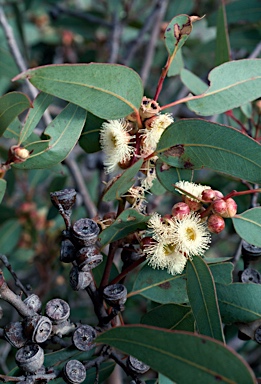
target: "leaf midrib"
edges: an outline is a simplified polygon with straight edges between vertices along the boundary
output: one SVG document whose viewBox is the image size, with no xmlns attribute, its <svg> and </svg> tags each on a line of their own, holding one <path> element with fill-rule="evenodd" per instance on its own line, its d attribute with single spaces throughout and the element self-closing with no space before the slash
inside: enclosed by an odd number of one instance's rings
<svg viewBox="0 0 261 384">
<path fill-rule="evenodd" d="M 37 79 L 41 79 L 45 81 L 50 81 L 53 83 L 55 82 L 70 85 L 75 85 L 87 88 L 88 89 L 93 89 L 112 96 L 120 100 L 124 103 L 128 105 L 131 109 L 136 110 L 137 110 L 136 106 L 135 106 L 127 100 L 121 96 L 115 93 L 96 86 L 93 86 L 82 83 L 66 81 L 64 81 L 47 77 L 42 77 L 44 76 L 37 75 Z M 34 80 L 34 77 L 32 75 L 31 79 L 33 83 Z M 53 93 L 48 92 L 51 94 Z"/>
</svg>

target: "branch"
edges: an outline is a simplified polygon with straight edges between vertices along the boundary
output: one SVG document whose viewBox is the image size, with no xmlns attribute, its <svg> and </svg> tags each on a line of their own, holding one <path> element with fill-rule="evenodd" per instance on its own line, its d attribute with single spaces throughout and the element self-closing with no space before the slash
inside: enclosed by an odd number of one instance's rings
<svg viewBox="0 0 261 384">
<path fill-rule="evenodd" d="M 0 259 L 3 263 L 5 266 L 9 271 L 13 277 L 15 281 L 16 286 L 20 288 L 25 295 L 28 296 L 29 294 L 27 290 L 21 282 L 12 268 L 11 264 L 9 263 L 8 258 L 4 255 L 0 254 Z"/>
<path fill-rule="evenodd" d="M 156 46 L 157 40 L 159 36 L 161 24 L 168 4 L 168 0 L 159 0 L 156 4 L 156 8 L 158 8 L 158 11 L 155 18 L 154 23 L 153 29 L 151 34 L 151 38 L 149 42 L 142 69 L 141 70 L 141 76 L 144 85 L 146 84 L 150 70 L 151 66 L 152 66 L 153 58 Z"/>
<path fill-rule="evenodd" d="M 76 186 L 76 188 L 81 195 L 83 199 L 83 203 L 90 217 L 95 217 L 97 214 L 97 210 L 94 204 L 91 199 L 85 184 L 82 174 L 79 169 L 78 165 L 71 155 L 70 157 L 67 157 L 64 161 L 65 164 L 68 168 Z"/>
<path fill-rule="evenodd" d="M 6 18 L 3 7 L 2 5 L 0 8 L 0 24 L 3 28 L 7 41 L 9 48 L 16 63 L 19 69 L 23 72 L 27 70 L 27 67 L 25 62 L 22 56 L 18 46 L 15 40 L 12 28 L 10 26 Z M 31 96 L 34 98 L 37 96 L 38 92 L 34 86 L 28 81 L 30 80 L 26 80 L 27 86 Z"/>
</svg>

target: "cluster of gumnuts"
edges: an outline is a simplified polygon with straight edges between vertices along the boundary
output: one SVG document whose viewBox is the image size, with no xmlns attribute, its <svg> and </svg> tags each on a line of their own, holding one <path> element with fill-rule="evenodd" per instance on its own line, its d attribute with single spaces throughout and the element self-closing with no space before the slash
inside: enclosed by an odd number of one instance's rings
<svg viewBox="0 0 261 384">
<path fill-rule="evenodd" d="M 98 244 L 99 226 L 94 220 L 87 218 L 78 219 L 73 225 L 71 220 L 72 207 L 76 200 L 76 192 L 73 188 L 51 193 L 52 203 L 59 211 L 64 220 L 66 229 L 62 231 L 62 239 L 60 255 L 60 261 L 73 264 L 70 273 L 70 285 L 75 291 L 86 290 L 92 300 L 98 320 L 98 325 L 93 327 L 89 325 L 70 321 L 70 305 L 58 297 L 47 302 L 43 314 L 41 300 L 37 295 L 31 294 L 20 284 L 26 297 L 24 300 L 10 289 L 5 280 L 2 272 L 0 270 L 0 297 L 11 304 L 21 316 L 22 320 L 10 323 L 0 330 L 0 338 L 4 339 L 17 350 L 15 357 L 16 363 L 23 373 L 20 377 L 20 384 L 25 383 L 30 384 L 40 381 L 46 382 L 62 377 L 65 383 L 82 383 L 86 378 L 86 370 L 96 365 L 95 361 L 102 357 L 103 361 L 113 357 L 117 363 L 117 357 L 107 345 L 105 351 L 103 347 L 97 352 L 98 357 L 84 364 L 74 359 L 68 361 L 61 371 L 54 368 L 45 368 L 44 363 L 44 350 L 57 343 L 62 347 L 71 346 L 82 352 L 86 352 L 96 347 L 95 340 L 98 333 L 110 327 L 113 319 L 123 310 L 127 295 L 127 290 L 123 284 L 111 284 L 98 289 L 93 279 L 92 270 L 102 262 L 103 258 Z M 137 376 L 147 371 L 149 367 L 133 357 L 129 356 L 126 361 L 125 367 L 126 373 L 131 375 L 133 379 L 137 378 L 136 383 L 141 383 Z M 6 257 L 2 255 L 2 261 Z"/>
<path fill-rule="evenodd" d="M 172 209 L 172 216 L 177 216 L 181 218 L 191 212 L 191 211 L 198 212 L 202 219 L 206 218 L 209 231 L 213 233 L 219 233 L 224 230 L 225 226 L 224 218 L 231 218 L 235 216 L 237 212 L 237 205 L 234 199 L 224 197 L 222 193 L 217 190 L 207 189 L 202 192 L 201 197 L 201 201 L 192 200 L 189 196 L 183 196 L 184 201 L 175 204 Z M 204 207 L 205 204 L 208 207 Z"/>
</svg>

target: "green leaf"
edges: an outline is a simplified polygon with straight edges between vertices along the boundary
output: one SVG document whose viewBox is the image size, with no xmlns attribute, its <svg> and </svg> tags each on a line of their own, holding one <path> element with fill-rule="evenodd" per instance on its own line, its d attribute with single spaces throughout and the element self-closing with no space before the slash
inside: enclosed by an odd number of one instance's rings
<svg viewBox="0 0 261 384">
<path fill-rule="evenodd" d="M 213 69 L 208 76 L 210 84 L 210 86 L 205 93 L 196 97 L 187 103 L 189 109 L 200 115 L 205 116 L 222 113 L 242 105 L 249 101 L 253 101 L 261 96 L 261 59 L 242 59 L 244 60 L 232 61 L 221 65 Z"/>
<path fill-rule="evenodd" d="M 163 304 L 173 303 L 182 304 L 188 302 L 186 286 L 186 268 L 182 274 L 173 276 L 169 274 L 166 270 L 156 270 L 146 264 L 139 272 L 134 283 L 132 291 L 128 296 L 132 296 L 139 294 L 155 302 Z M 209 264 L 211 272 L 213 271 L 213 277 L 216 282 L 231 282 L 231 265 L 225 267 L 225 264 L 231 264 L 229 263 Z"/>
<path fill-rule="evenodd" d="M 29 99 L 25 94 L 18 92 L 10 92 L 0 98 L 0 136 L 2 136 L 4 132 L 8 127 L 13 120 L 22 112 L 27 109 L 31 107 L 31 103 Z"/>
<path fill-rule="evenodd" d="M 169 379 L 165 376 L 161 374 L 159 374 L 158 379 L 158 384 L 177 384 L 175 383 L 171 380 Z"/>
<path fill-rule="evenodd" d="M 226 11 L 228 23 L 231 24 L 240 23 L 240 28 L 247 23 L 252 23 L 259 22 L 260 20 L 261 9 L 261 5 L 259 0 L 239 0 L 228 3 L 226 6 Z M 208 19 L 209 25 L 215 25 L 216 19 L 216 11 Z"/>
<path fill-rule="evenodd" d="M 143 94 L 143 89 L 141 80 L 138 74 L 130 68 L 121 65 L 111 64 L 104 64 L 90 63 L 92 64 L 60 65 L 51 65 L 29 70 L 17 76 L 15 80 L 28 77 L 31 83 L 41 90 L 47 93 L 76 104 L 101 118 L 108 119 L 118 119 L 126 116 L 135 110 L 139 109 Z"/>
<path fill-rule="evenodd" d="M 186 170 L 178 168 L 171 167 L 167 164 L 158 159 L 156 163 L 156 170 L 157 178 L 162 185 L 169 191 L 173 193 L 177 193 L 177 192 L 174 186 L 178 181 L 184 180 L 191 181 L 193 176 L 193 171 L 189 170 Z"/>
<path fill-rule="evenodd" d="M 159 328 L 153 328 L 142 326 L 126 326 L 114 328 L 100 335 L 96 340 L 99 343 L 108 344 L 122 351 L 135 357 L 170 379 L 180 384 L 186 384 L 190 383 L 199 384 L 205 383 L 212 384 L 220 383 L 239 384 L 254 384 L 256 380 L 253 372 L 240 356 L 223 344 L 208 337 L 187 332 L 163 330 Z"/>
<path fill-rule="evenodd" d="M 206 121 L 199 119 L 183 119 L 169 126 L 163 133 L 157 147 L 157 152 L 162 161 L 174 167 L 178 167 L 188 169 L 199 169 L 204 167 L 242 179 L 255 183 L 261 183 L 261 155 L 260 144 L 246 135 L 233 128 Z M 245 149 L 240 151 L 239 148 Z"/>
<path fill-rule="evenodd" d="M 225 262 L 213 264 L 209 266 L 211 270 L 211 273 L 214 279 L 215 283 L 230 284 L 232 283 L 232 274 L 234 267 L 233 263 Z M 204 259 L 205 262 L 208 262 L 207 259 Z"/>
<path fill-rule="evenodd" d="M 149 299 L 158 303 L 164 304 L 173 303 L 184 303 L 188 302 L 186 290 L 186 274 L 184 273 L 174 276 L 170 274 L 165 270 L 156 270 L 146 264 L 139 272 L 134 283 L 132 291 L 129 295 L 129 297 L 134 295 L 139 294 Z"/>
<path fill-rule="evenodd" d="M 187 292 L 193 315 L 194 315 L 199 333 L 200 333 L 218 340 L 224 343 L 224 338 L 219 310 L 218 307 L 214 281 L 209 268 L 200 256 L 194 256 L 192 261 L 189 259 L 186 270 L 187 270 Z"/>
<path fill-rule="evenodd" d="M 260 299 L 261 291 L 261 285 L 257 284 L 250 283 L 246 284 L 240 283 L 235 283 L 227 285 L 216 284 L 217 293 L 219 304 L 219 306 L 223 322 L 227 324 L 237 322 L 241 322 L 246 323 L 254 321 L 261 317 L 261 303 Z"/>
<path fill-rule="evenodd" d="M 93 354 L 93 351 L 82 352 L 78 350 L 74 347 L 68 347 L 57 351 L 45 354 L 44 364 L 49 367 L 59 364 L 63 363 L 70 359 L 85 360 L 89 359 Z"/>
<path fill-rule="evenodd" d="M 137 174 L 141 167 L 144 159 L 140 159 L 140 160 L 126 170 L 106 189 L 104 194 L 102 200 L 107 202 L 116 199 L 120 199 L 120 197 L 132 187 L 135 181 L 134 176 Z"/>
<path fill-rule="evenodd" d="M 165 43 L 168 52 L 171 57 L 176 51 L 176 50 L 181 48 L 184 44 L 192 30 L 192 24 L 191 20 L 189 16 L 184 14 L 185 15 L 179 15 L 173 18 L 166 28 L 164 35 Z"/>
<path fill-rule="evenodd" d="M 101 232 L 100 237 L 99 235 L 99 240 L 102 246 L 103 247 L 109 243 L 116 241 L 125 237 L 129 234 L 134 232 L 138 229 L 146 229 L 146 224 L 150 217 L 139 213 L 137 210 L 130 208 L 121 213 L 112 225 L 111 225 Z"/>
<path fill-rule="evenodd" d="M 100 130 L 101 126 L 104 121 L 104 119 L 102 119 L 88 112 L 86 122 L 80 138 L 79 140 L 79 144 L 83 149 L 85 152 L 89 153 L 93 153 L 98 151 L 101 149 L 99 141 L 100 137 Z"/>
<path fill-rule="evenodd" d="M 193 73 L 188 70 L 184 68 L 183 68 L 180 73 L 180 77 L 182 82 L 193 94 L 198 95 L 205 92 L 208 88 L 208 86 L 206 83 Z"/>
<path fill-rule="evenodd" d="M 0 227 L 0 253 L 9 255 L 15 248 L 18 243 L 19 242 L 22 231 L 21 223 L 16 219 L 11 219 L 7 221 Z"/>
<path fill-rule="evenodd" d="M 17 117 L 9 124 L 8 128 L 5 131 L 3 135 L 3 137 L 11 139 L 14 139 L 18 141 L 21 129 L 22 129 L 22 125 L 19 119 Z"/>
<path fill-rule="evenodd" d="M 2 179 L 0 179 L 0 204 L 4 196 L 6 189 L 6 180 Z"/>
<path fill-rule="evenodd" d="M 234 227 L 239 236 L 243 239 L 249 243 L 258 247 L 261 247 L 261 239 L 260 235 L 261 227 L 261 207 L 256 207 L 246 211 L 241 214 L 235 215 L 232 219 Z"/>
<path fill-rule="evenodd" d="M 167 74 L 168 77 L 174 76 L 180 74 L 180 73 L 184 66 L 184 63 L 182 55 L 182 51 L 180 50 L 178 50 L 176 54 L 174 59 L 172 61 Z"/>
<path fill-rule="evenodd" d="M 81 133 L 86 116 L 86 111 L 73 104 L 68 104 L 63 110 L 48 126 L 45 131 L 45 135 L 50 136 L 50 140 L 31 143 L 25 146 L 29 151 L 34 150 L 27 161 L 16 166 L 17 168 L 28 169 L 32 169 L 49 168 L 56 164 L 58 164 L 66 158 L 76 144 Z"/>
<path fill-rule="evenodd" d="M 194 332 L 194 318 L 190 307 L 189 306 L 173 304 L 168 304 L 164 305 L 161 305 L 153 309 L 141 317 L 141 323 L 143 324 L 150 325 L 163 328 L 174 330 L 184 330 Z"/>
<path fill-rule="evenodd" d="M 26 118 L 25 123 L 20 133 L 19 142 L 19 144 L 23 143 L 31 134 L 36 126 L 40 120 L 44 112 L 51 103 L 53 99 L 50 95 L 40 92 L 37 96 L 33 103 L 33 105 L 32 109 L 30 109 Z"/>
<path fill-rule="evenodd" d="M 224 3 L 222 3 L 219 8 L 218 10 L 217 19 L 217 26 L 216 47 L 216 58 L 215 63 L 217 67 L 219 65 L 230 60 L 230 47 L 228 31 L 227 27 L 226 10 Z"/>
</svg>

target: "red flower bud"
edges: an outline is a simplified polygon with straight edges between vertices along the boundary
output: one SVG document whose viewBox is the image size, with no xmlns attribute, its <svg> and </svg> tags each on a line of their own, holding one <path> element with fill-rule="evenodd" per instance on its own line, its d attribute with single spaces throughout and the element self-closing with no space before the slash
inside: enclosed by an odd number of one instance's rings
<svg viewBox="0 0 261 384">
<path fill-rule="evenodd" d="M 172 215 L 180 219 L 185 215 L 189 214 L 190 213 L 190 209 L 189 205 L 183 202 L 178 202 L 180 203 L 176 203 L 172 208 Z"/>
<path fill-rule="evenodd" d="M 188 197 L 186 195 L 184 202 L 185 200 L 185 203 L 189 206 L 190 210 L 195 211 L 196 211 L 200 210 L 202 206 L 201 202 L 193 200 L 192 200 Z"/>
<path fill-rule="evenodd" d="M 220 233 L 225 227 L 225 223 L 224 219 L 220 216 L 216 214 L 213 214 L 209 216 L 207 224 L 208 226 L 209 231 L 213 233 Z"/>
</svg>

